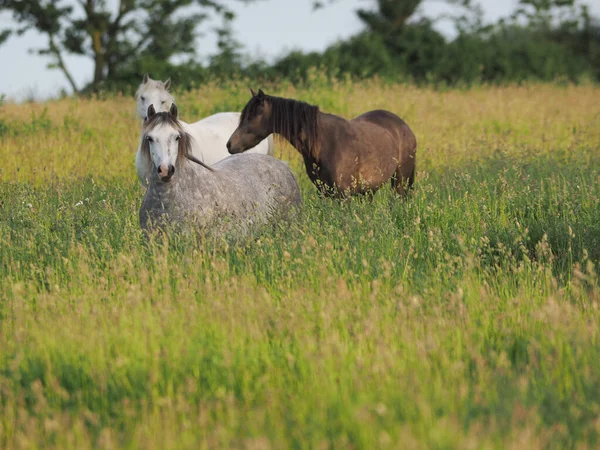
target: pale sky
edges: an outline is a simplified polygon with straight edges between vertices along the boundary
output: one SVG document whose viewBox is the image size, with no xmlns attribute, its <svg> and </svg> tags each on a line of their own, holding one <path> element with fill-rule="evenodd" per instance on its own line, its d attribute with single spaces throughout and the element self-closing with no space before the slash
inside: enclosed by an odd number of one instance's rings
<svg viewBox="0 0 600 450">
<path fill-rule="evenodd" d="M 334 42 L 348 37 L 360 31 L 362 26 L 354 11 L 359 8 L 370 9 L 374 4 L 374 0 L 339 0 L 326 8 L 312 11 L 312 0 L 263 0 L 246 5 L 229 0 L 228 4 L 235 10 L 237 16 L 233 25 L 235 36 L 244 46 L 247 53 L 262 56 L 270 60 L 292 49 L 321 51 Z M 13 37 L 0 47 L 0 93 L 17 100 L 32 96 L 43 98 L 57 94 L 63 88 L 68 90 L 68 84 L 61 71 L 46 68 L 47 58 L 27 53 L 29 48 L 44 45 L 46 38 L 34 32 L 29 32 L 20 37 Z M 486 21 L 493 22 L 514 12 L 517 0 L 477 0 L 483 6 Z M 80 88 L 91 79 L 93 68 L 90 58 L 66 57 L 66 63 Z M 202 28 L 207 34 L 197 42 L 201 59 L 216 52 L 215 39 L 210 31 L 219 22 L 205 22 Z M 442 0 L 425 0 L 422 13 L 430 18 L 449 10 Z M 592 13 L 600 17 L 600 0 L 588 0 Z M 0 29 L 12 24 L 12 17 L 4 12 L 0 17 Z M 452 35 L 451 24 L 441 22 L 438 28 L 447 35 Z M 116 5 L 116 0 L 108 0 L 109 5 Z"/>
</svg>

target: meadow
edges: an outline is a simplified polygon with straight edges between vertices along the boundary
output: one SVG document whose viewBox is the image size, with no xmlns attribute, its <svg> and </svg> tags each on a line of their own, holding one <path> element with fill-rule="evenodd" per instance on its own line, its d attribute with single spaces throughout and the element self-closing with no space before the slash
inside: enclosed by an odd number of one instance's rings
<svg viewBox="0 0 600 450">
<path fill-rule="evenodd" d="M 328 83 L 317 78 L 309 89 L 284 83 L 265 87 L 266 93 L 302 99 L 349 118 L 370 109 L 387 108 L 404 118 L 418 137 L 417 174 L 414 192 L 408 201 L 399 201 L 386 186 L 370 202 L 359 199 L 343 202 L 319 198 L 304 172 L 300 156 L 286 143 L 277 144 L 277 156 L 290 162 L 302 188 L 305 205 L 294 222 L 273 224 L 246 241 L 165 236 L 144 237 L 137 221 L 143 191 L 135 176 L 134 157 L 140 135 L 134 100 L 128 96 L 0 105 L 0 448 L 293 449 L 599 448 L 600 444 L 600 324 L 598 270 L 600 251 L 600 94 L 598 86 L 537 84 L 447 91 L 377 81 Z M 208 86 L 176 95 L 181 117 L 186 120 L 225 110 L 240 110 L 249 98 L 247 83 L 235 82 L 228 86 Z"/>
</svg>

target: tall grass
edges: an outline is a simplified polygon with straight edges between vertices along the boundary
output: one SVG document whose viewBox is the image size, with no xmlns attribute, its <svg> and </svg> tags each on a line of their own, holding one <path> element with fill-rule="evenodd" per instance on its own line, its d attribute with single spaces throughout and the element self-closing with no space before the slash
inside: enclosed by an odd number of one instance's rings
<svg viewBox="0 0 600 450">
<path fill-rule="evenodd" d="M 386 187 L 370 203 L 360 199 L 342 203 L 317 197 L 293 148 L 280 144 L 276 154 L 291 163 L 303 190 L 305 205 L 296 222 L 275 224 L 243 242 L 171 236 L 145 240 L 136 217 L 143 193 L 132 166 L 139 130 L 132 98 L 62 100 L 45 104 L 1 105 L 0 116 L 0 448 L 251 448 L 596 448 L 600 443 L 600 321 L 597 265 L 600 258 L 600 106 L 598 88 L 539 85 L 440 92 L 378 82 L 325 84 L 317 80 L 310 92 L 286 85 L 272 86 L 268 93 L 300 98 L 349 118 L 374 107 L 393 110 L 408 122 L 419 140 L 417 186 L 409 202 L 398 201 Z M 209 86 L 177 97 L 184 120 L 243 106 L 248 97 L 244 84 L 234 84 L 228 90 Z"/>
</svg>

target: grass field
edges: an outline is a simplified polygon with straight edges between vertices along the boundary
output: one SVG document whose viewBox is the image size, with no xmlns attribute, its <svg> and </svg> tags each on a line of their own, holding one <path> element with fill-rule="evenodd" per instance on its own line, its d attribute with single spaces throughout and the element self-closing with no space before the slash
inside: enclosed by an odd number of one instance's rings
<svg viewBox="0 0 600 450">
<path fill-rule="evenodd" d="M 317 80 L 309 91 L 279 84 L 266 92 L 302 99 L 349 118 L 373 108 L 387 108 L 405 119 L 419 139 L 416 188 L 409 202 L 398 201 L 386 186 L 371 203 L 358 200 L 344 203 L 318 198 L 303 170 L 300 157 L 287 145 L 278 145 L 277 155 L 289 161 L 302 187 L 305 205 L 296 224 L 277 224 L 245 242 L 219 242 L 169 237 L 145 241 L 136 218 L 143 193 L 136 178 L 133 160 L 140 132 L 133 99 L 126 97 L 90 100 L 65 99 L 44 104 L 2 105 L 0 111 L 0 448 L 280 449 L 495 448 L 598 448 L 600 442 L 600 292 L 597 270 L 600 254 L 600 91 L 598 87 L 537 85 L 445 91 L 376 82 L 327 84 Z M 239 110 L 249 98 L 245 84 L 207 88 L 177 96 L 183 120 L 225 110 Z"/>
</svg>

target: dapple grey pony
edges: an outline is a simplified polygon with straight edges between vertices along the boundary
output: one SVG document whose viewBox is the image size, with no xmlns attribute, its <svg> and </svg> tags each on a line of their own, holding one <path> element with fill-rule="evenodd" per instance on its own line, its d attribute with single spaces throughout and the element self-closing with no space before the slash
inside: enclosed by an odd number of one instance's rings
<svg viewBox="0 0 600 450">
<path fill-rule="evenodd" d="M 153 106 L 149 106 L 148 117 L 144 124 L 141 153 L 152 169 L 149 174 L 149 185 L 140 209 L 139 216 L 141 227 L 146 230 L 167 225 L 181 226 L 191 222 L 193 227 L 209 231 L 246 234 L 275 216 L 285 216 L 290 209 L 301 204 L 301 196 L 296 179 L 286 164 L 271 156 L 260 154 L 243 154 L 231 156 L 210 167 L 198 160 L 191 154 L 192 138 L 184 129 L 177 119 L 177 108 L 174 103 L 168 112 L 156 113 Z"/>
</svg>

